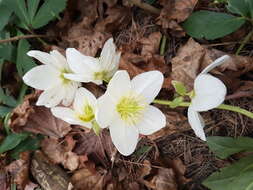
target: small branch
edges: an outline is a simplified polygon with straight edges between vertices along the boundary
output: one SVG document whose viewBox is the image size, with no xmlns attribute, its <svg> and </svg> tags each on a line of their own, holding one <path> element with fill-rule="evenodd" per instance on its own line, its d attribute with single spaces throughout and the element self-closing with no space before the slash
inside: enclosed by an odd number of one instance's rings
<svg viewBox="0 0 253 190">
<path fill-rule="evenodd" d="M 0 43 L 6 43 L 19 40 L 23 39 L 36 38 L 44 38 L 49 36 L 43 35 L 39 35 L 33 34 L 31 35 L 27 35 L 17 36 L 6 39 L 0 40 Z"/>
<path fill-rule="evenodd" d="M 151 13 L 158 15 L 160 14 L 160 9 L 154 7 L 149 4 L 142 2 L 140 1 L 142 0 L 129 0 L 131 3 L 142 9 L 150 12 Z"/>
</svg>

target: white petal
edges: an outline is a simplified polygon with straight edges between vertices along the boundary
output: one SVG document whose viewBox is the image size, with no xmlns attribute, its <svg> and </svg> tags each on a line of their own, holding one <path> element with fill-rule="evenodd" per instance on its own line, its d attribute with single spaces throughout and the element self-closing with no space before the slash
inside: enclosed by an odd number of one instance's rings
<svg viewBox="0 0 253 190">
<path fill-rule="evenodd" d="M 51 66 L 54 65 L 54 60 L 51 55 L 45 52 L 40 51 L 36 50 L 32 50 L 28 52 L 27 51 L 27 55 L 31 57 L 33 57 L 41 62 L 41 63 L 51 65 Z"/>
<path fill-rule="evenodd" d="M 87 75 L 79 74 L 64 74 L 64 77 L 68 79 L 73 81 L 84 82 L 86 83 L 91 81 L 92 77 L 88 77 Z"/>
<path fill-rule="evenodd" d="M 124 95 L 130 92 L 131 88 L 131 84 L 129 74 L 128 75 L 127 71 L 117 71 L 113 77 L 110 81 L 107 87 L 107 91 L 106 91 L 113 101 L 114 102 L 118 102 L 116 101 Z"/>
<path fill-rule="evenodd" d="M 138 75 L 132 79 L 131 84 L 133 89 L 136 93 L 140 94 L 145 98 L 148 103 L 150 103 L 153 101 L 160 91 L 161 90 L 164 78 L 162 73 L 158 71 L 150 71 Z"/>
<path fill-rule="evenodd" d="M 108 95 L 106 94 L 105 94 L 99 98 L 98 101 L 98 108 L 96 114 L 96 120 L 100 126 L 101 128 L 105 128 L 109 126 L 112 121 L 117 114 L 115 109 L 115 105 Z"/>
<path fill-rule="evenodd" d="M 50 54 L 54 60 L 54 65 L 58 67 L 58 68 L 65 69 L 69 69 L 66 58 L 58 51 L 56 50 L 54 50 L 50 52 Z"/>
<path fill-rule="evenodd" d="M 143 120 L 136 126 L 139 130 L 140 134 L 147 135 L 149 135 L 165 127 L 166 123 L 166 118 L 164 114 L 157 108 L 153 106 L 148 106 L 147 110 L 146 111 L 143 116 Z"/>
<path fill-rule="evenodd" d="M 73 83 L 72 81 L 72 83 L 66 86 L 65 89 L 65 96 L 62 101 L 62 103 L 64 106 L 68 106 L 73 102 L 78 86 L 79 88 L 79 83 L 75 83 L 77 82 Z"/>
<path fill-rule="evenodd" d="M 200 74 L 195 80 L 194 84 L 195 96 L 192 100 L 191 102 L 192 106 L 195 111 L 205 111 L 218 107 L 224 100 L 227 92 L 226 87 L 221 80 L 208 74 Z"/>
<path fill-rule="evenodd" d="M 226 55 L 223 56 L 217 59 L 205 68 L 201 73 L 202 74 L 206 74 L 214 68 L 222 64 L 230 58 L 230 56 Z"/>
<path fill-rule="evenodd" d="M 139 136 L 138 130 L 136 127 L 132 126 L 125 125 L 124 121 L 123 123 L 119 118 L 115 120 L 112 123 L 109 128 L 110 129 L 110 133 L 112 140 L 113 143 L 117 149 L 122 155 L 127 156 L 133 153 L 137 145 L 138 140 Z"/>
<path fill-rule="evenodd" d="M 108 39 L 105 43 L 100 56 L 100 60 L 103 68 L 104 69 L 108 71 L 112 70 L 117 66 L 118 62 L 116 62 L 118 58 L 115 59 L 116 53 L 116 47 L 114 43 L 113 42 L 113 38 L 109 38 L 111 39 Z"/>
<path fill-rule="evenodd" d="M 33 68 L 24 75 L 23 79 L 24 81 L 27 85 L 40 90 L 46 90 L 60 83 L 61 81 L 60 76 L 59 78 L 60 72 L 58 71 L 53 67 L 49 65 L 41 65 Z"/>
<path fill-rule="evenodd" d="M 43 106 L 41 105 L 48 107 L 54 107 L 60 103 L 63 99 L 65 96 L 65 91 L 63 87 L 61 86 L 56 86 L 56 87 L 46 90 L 40 95 L 36 104 L 38 106 Z"/>
<path fill-rule="evenodd" d="M 92 106 L 93 109 L 96 109 L 97 105 L 97 101 L 95 96 L 89 91 L 86 89 L 82 87 L 77 90 L 73 106 L 75 110 L 76 111 L 81 114 L 82 114 L 84 106 L 88 104 L 87 103 L 91 106 Z M 95 111 L 97 110 L 92 110 Z"/>
<path fill-rule="evenodd" d="M 200 114 L 192 109 L 191 106 L 188 109 L 188 120 L 190 125 L 197 137 L 198 137 L 204 141 L 206 141 L 206 137 L 204 131 L 204 121 Z"/>
<path fill-rule="evenodd" d="M 67 61 L 70 67 L 73 72 L 83 74 L 85 75 L 87 72 L 90 73 L 98 72 L 100 70 L 99 61 L 99 60 L 93 57 L 83 55 L 80 52 L 73 48 L 68 48 L 66 51 L 66 53 Z"/>
</svg>

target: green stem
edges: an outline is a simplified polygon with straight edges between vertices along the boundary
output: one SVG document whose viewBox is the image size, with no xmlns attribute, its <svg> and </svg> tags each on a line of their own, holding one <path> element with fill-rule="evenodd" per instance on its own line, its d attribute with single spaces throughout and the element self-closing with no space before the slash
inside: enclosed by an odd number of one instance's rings
<svg viewBox="0 0 253 190">
<path fill-rule="evenodd" d="M 167 39 L 165 35 L 162 36 L 162 37 L 160 49 L 160 54 L 162 57 L 165 53 L 165 51 L 166 41 Z"/>
<path fill-rule="evenodd" d="M 218 109 L 231 111 L 239 113 L 244 115 L 248 117 L 253 119 L 253 113 L 246 110 L 237 106 L 233 106 L 224 104 L 222 104 L 216 108 L 214 109 Z M 170 106 L 172 103 L 172 101 L 162 100 L 157 100 L 157 99 L 153 101 L 153 103 L 158 104 Z M 191 102 L 181 102 L 179 105 L 179 106 L 184 107 L 189 107 L 190 103 Z"/>
<path fill-rule="evenodd" d="M 247 43 L 250 39 L 253 34 L 253 29 L 251 32 L 246 35 L 248 36 L 246 36 L 237 50 L 235 55 L 239 55 L 239 54 L 242 49 Z"/>
</svg>

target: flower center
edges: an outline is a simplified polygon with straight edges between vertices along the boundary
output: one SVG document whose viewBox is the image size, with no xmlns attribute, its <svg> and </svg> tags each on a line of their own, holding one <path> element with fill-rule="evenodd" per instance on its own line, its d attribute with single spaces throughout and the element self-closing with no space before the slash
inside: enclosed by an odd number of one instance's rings
<svg viewBox="0 0 253 190">
<path fill-rule="evenodd" d="M 106 71 L 102 71 L 98 72 L 95 72 L 94 75 L 94 79 L 97 80 L 106 80 L 108 72 Z"/>
<path fill-rule="evenodd" d="M 78 118 L 81 120 L 85 122 L 89 122 L 93 120 L 95 116 L 94 117 L 94 112 L 92 107 L 88 104 L 86 105 L 85 105 L 83 109 L 83 113 L 78 115 Z"/>
<path fill-rule="evenodd" d="M 124 96 L 126 97 L 122 97 L 119 102 L 116 106 L 116 109 L 120 116 L 122 120 L 131 125 L 134 125 L 138 123 L 145 107 L 140 98 L 132 96 Z"/>
<path fill-rule="evenodd" d="M 71 73 L 66 69 L 65 69 L 61 71 L 60 76 L 61 79 L 63 84 L 68 84 L 68 83 L 72 81 L 64 77 L 64 73 L 65 74 Z"/>
</svg>

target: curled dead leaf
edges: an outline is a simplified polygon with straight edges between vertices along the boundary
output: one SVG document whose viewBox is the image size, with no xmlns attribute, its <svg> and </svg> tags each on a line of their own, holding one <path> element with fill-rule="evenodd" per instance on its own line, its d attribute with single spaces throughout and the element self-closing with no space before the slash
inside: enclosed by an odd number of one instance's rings
<svg viewBox="0 0 253 190">
<path fill-rule="evenodd" d="M 6 171 L 10 173 L 11 177 L 13 178 L 13 182 L 16 184 L 18 189 L 24 189 L 25 187 L 29 182 L 29 169 L 30 157 L 30 153 L 26 152 L 24 152 L 20 154 L 20 159 L 17 160 L 13 162 L 7 166 L 5 168 Z"/>
<path fill-rule="evenodd" d="M 56 138 L 60 138 L 66 135 L 71 129 L 70 125 L 67 123 L 53 116 L 51 112 L 48 108 L 41 106 L 35 106 L 35 100 L 37 99 L 38 95 L 39 94 L 33 94 L 26 96 L 23 103 L 13 110 L 11 118 L 10 121 L 10 127 L 15 131 L 27 131 L 38 134 L 38 133 L 41 134 Z"/>
<path fill-rule="evenodd" d="M 159 2 L 163 5 L 163 9 L 161 11 L 160 15 L 157 20 L 157 24 L 162 26 L 164 28 L 169 28 L 175 36 L 180 37 L 184 36 L 185 33 L 184 32 L 182 28 L 179 24 L 180 23 L 184 21 L 189 17 L 198 1 L 199 0 L 169 0 L 171 1 L 165 0 L 163 0 Z"/>
</svg>

